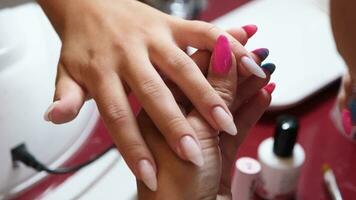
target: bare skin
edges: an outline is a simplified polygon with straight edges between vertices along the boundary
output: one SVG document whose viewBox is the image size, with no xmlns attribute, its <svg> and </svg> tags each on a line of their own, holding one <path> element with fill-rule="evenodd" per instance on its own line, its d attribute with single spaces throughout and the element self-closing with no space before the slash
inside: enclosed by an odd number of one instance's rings
<svg viewBox="0 0 356 200">
<path fill-rule="evenodd" d="M 156 127 L 145 113 L 141 113 L 138 117 L 139 124 L 145 140 L 152 152 L 156 161 L 159 170 L 158 177 L 158 188 L 157 192 L 153 192 L 146 187 L 141 181 L 137 182 L 139 199 L 152 200 L 170 199 L 173 200 L 189 200 L 208 199 L 231 200 L 231 170 L 235 159 L 236 151 L 251 127 L 253 126 L 263 113 L 270 103 L 271 98 L 270 94 L 261 88 L 268 82 L 269 78 L 265 79 L 259 79 L 255 77 L 244 77 L 238 86 L 234 90 L 231 86 L 237 84 L 236 74 L 236 65 L 231 68 L 230 73 L 223 76 L 215 74 L 210 69 L 207 78 L 220 95 L 224 98 L 232 113 L 237 113 L 235 121 L 238 125 L 238 136 L 232 136 L 225 133 L 220 134 L 212 128 L 194 108 L 188 109 L 192 107 L 179 97 L 181 106 L 187 116 L 188 121 L 196 131 L 203 150 L 203 154 L 206 164 L 201 167 L 197 167 L 176 157 L 167 145 Z M 206 71 L 207 61 L 210 57 L 209 53 L 204 53 L 192 56 L 200 67 Z"/>
<path fill-rule="evenodd" d="M 249 71 L 240 63 L 240 59 L 250 55 L 239 41 L 227 33 L 209 23 L 198 21 L 188 21 L 170 16 L 137 1 L 131 0 L 38 0 L 58 34 L 62 42 L 62 47 L 59 61 L 54 98 L 54 102 L 49 108 L 45 115 L 46 119 L 58 124 L 67 122 L 75 118 L 86 100 L 92 98 L 96 101 L 101 115 L 121 154 L 136 177 L 141 178 L 142 171 L 140 167 L 144 161 L 157 173 L 155 161 L 142 136 L 134 115 L 131 110 L 127 96 L 131 92 L 135 95 L 146 112 L 164 137 L 169 146 L 181 159 L 190 161 L 197 165 L 202 165 L 201 161 L 202 154 L 198 139 L 197 134 L 179 108 L 170 89 L 160 75 L 167 77 L 176 86 L 180 89 L 196 109 L 215 130 L 227 130 L 216 119 L 212 114 L 213 109 L 220 107 L 224 110 L 225 115 L 232 116 L 223 99 L 219 96 L 196 64 L 182 49 L 191 46 L 201 50 L 212 50 L 218 36 L 223 34 L 229 38 L 234 58 L 239 64 L 239 72 L 250 75 Z M 188 156 L 180 150 L 187 151 L 193 148 L 198 148 L 200 152 L 193 156 Z M 186 145 L 182 145 L 183 136 L 188 136 L 196 142 Z M 231 116 L 229 127 L 235 127 Z"/>
</svg>

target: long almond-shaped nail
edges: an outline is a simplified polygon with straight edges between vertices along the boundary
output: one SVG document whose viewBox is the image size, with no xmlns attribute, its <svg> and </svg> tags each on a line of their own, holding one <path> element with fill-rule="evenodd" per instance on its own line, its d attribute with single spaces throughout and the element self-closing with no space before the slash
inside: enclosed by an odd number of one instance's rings
<svg viewBox="0 0 356 200">
<path fill-rule="evenodd" d="M 257 29 L 258 29 L 256 25 L 250 24 L 251 25 L 246 25 L 242 27 L 245 31 L 247 34 L 248 38 L 252 37 L 257 31 Z"/>
<path fill-rule="evenodd" d="M 350 135 L 351 133 L 352 127 L 351 114 L 349 110 L 345 109 L 344 109 L 341 114 L 342 120 L 342 124 L 344 128 L 346 135 Z"/>
<path fill-rule="evenodd" d="M 51 121 L 51 113 L 52 111 L 59 102 L 59 100 L 55 101 L 47 108 L 47 109 L 44 114 L 44 120 L 47 121 Z"/>
<path fill-rule="evenodd" d="M 247 56 L 243 56 L 241 59 L 241 63 L 246 67 L 249 72 L 250 70 L 250 72 L 258 77 L 262 78 L 266 78 L 266 75 L 259 65 L 257 65 L 257 64 L 254 60 Z"/>
<path fill-rule="evenodd" d="M 260 48 L 258 49 L 257 49 L 253 51 L 252 52 L 258 56 L 261 62 L 265 60 L 268 56 L 269 54 L 269 50 L 266 48 Z"/>
<path fill-rule="evenodd" d="M 183 136 L 180 140 L 180 147 L 182 152 L 186 157 L 189 160 L 193 163 L 198 166 L 203 166 L 204 164 L 204 160 L 200 146 L 197 143 L 191 136 L 187 135 L 185 136 Z"/>
<path fill-rule="evenodd" d="M 270 74 L 274 74 L 272 73 L 274 72 L 276 67 L 275 64 L 271 63 L 268 63 L 264 64 L 260 67 L 265 70 Z"/>
<path fill-rule="evenodd" d="M 138 163 L 138 168 L 141 178 L 141 179 L 148 188 L 152 191 L 157 191 L 157 181 L 156 174 L 153 167 L 149 161 L 147 160 L 140 160 Z"/>
<path fill-rule="evenodd" d="M 237 133 L 237 129 L 233 119 L 222 107 L 218 106 L 215 106 L 212 111 L 212 115 L 214 119 L 220 128 L 224 131 L 231 135 L 236 135 Z"/>
<path fill-rule="evenodd" d="M 218 37 L 216 44 L 214 48 L 213 55 L 213 59 L 212 68 L 213 72 L 217 73 L 218 74 L 227 74 L 230 70 L 232 63 L 232 58 L 229 40 L 228 40 L 226 36 L 222 35 Z"/>
<path fill-rule="evenodd" d="M 270 83 L 266 85 L 263 89 L 265 90 L 271 95 L 275 89 L 276 85 L 275 83 Z"/>
</svg>

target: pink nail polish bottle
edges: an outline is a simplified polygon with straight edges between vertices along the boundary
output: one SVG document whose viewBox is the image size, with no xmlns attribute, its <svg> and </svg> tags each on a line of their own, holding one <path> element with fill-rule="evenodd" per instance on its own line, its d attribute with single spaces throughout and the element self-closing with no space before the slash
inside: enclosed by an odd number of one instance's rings
<svg viewBox="0 0 356 200">
<path fill-rule="evenodd" d="M 256 160 L 252 158 L 248 157 L 241 157 L 236 161 L 235 166 L 234 173 L 231 186 L 232 200 L 252 200 L 254 196 L 256 185 L 256 183 L 261 171 L 261 167 L 260 163 Z"/>
</svg>

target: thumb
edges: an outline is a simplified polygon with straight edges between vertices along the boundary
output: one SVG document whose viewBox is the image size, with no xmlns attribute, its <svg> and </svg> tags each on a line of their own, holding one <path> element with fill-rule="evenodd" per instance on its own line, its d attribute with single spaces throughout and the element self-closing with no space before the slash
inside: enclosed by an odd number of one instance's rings
<svg viewBox="0 0 356 200">
<path fill-rule="evenodd" d="M 66 123 L 72 120 L 76 117 L 84 103 L 86 98 L 86 93 L 78 83 L 72 79 L 73 78 L 69 75 L 61 62 L 59 62 L 56 80 L 56 85 L 54 97 L 54 101 L 48 108 L 44 115 L 44 119 L 47 121 L 50 121 L 56 124 Z"/>
<path fill-rule="evenodd" d="M 234 100 L 236 95 L 237 81 L 237 73 L 236 60 L 231 50 L 229 40 L 224 36 L 222 35 L 218 37 L 213 53 L 212 57 L 207 78 L 209 82 L 219 94 L 223 99 L 228 107 L 230 107 Z"/>
</svg>

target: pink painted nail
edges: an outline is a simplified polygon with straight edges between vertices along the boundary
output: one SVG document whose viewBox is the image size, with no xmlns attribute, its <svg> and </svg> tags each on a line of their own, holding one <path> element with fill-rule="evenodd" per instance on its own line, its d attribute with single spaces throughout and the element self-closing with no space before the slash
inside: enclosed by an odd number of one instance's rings
<svg viewBox="0 0 356 200">
<path fill-rule="evenodd" d="M 212 69 L 215 73 L 222 74 L 227 74 L 229 71 L 231 67 L 232 63 L 232 59 L 230 45 L 229 40 L 223 35 L 222 35 L 218 37 L 218 38 L 214 48 L 213 57 Z"/>
<path fill-rule="evenodd" d="M 265 90 L 271 95 L 275 89 L 276 85 L 275 83 L 270 83 L 263 88 Z"/>
<path fill-rule="evenodd" d="M 351 116 L 351 112 L 349 110 L 345 109 L 342 112 L 342 122 L 346 135 L 348 135 L 348 137 L 351 133 L 352 127 Z"/>
<path fill-rule="evenodd" d="M 250 24 L 251 25 L 246 25 L 242 27 L 246 32 L 248 37 L 249 38 L 253 36 L 257 31 L 257 29 L 258 29 L 256 25 Z"/>
</svg>

